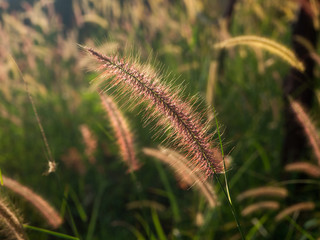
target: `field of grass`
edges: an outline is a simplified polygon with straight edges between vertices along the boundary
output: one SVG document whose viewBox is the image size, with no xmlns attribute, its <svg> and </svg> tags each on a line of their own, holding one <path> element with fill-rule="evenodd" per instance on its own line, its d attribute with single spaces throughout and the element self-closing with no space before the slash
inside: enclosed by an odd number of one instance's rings
<svg viewBox="0 0 320 240">
<path fill-rule="evenodd" d="M 312 107 L 303 107 L 297 96 L 303 89 L 289 96 L 284 94 L 286 76 L 292 69 L 306 77 L 306 64 L 294 55 L 292 30 L 301 7 L 308 13 L 318 34 L 320 4 L 318 0 L 302 1 L 250 0 L 236 1 L 229 18 L 224 14 L 231 1 L 211 0 L 185 0 L 181 1 L 159 0 L 0 0 L 0 168 L 1 172 L 0 201 L 0 239 L 72 239 L 91 240 L 114 239 L 193 239 L 249 239 L 320 239 L 320 142 L 319 138 L 320 100 L 319 76 L 320 52 L 306 38 L 299 39 L 315 62 Z M 289 106 L 301 128 L 305 146 L 298 157 L 284 163 L 283 153 L 286 130 L 285 112 Z"/>
</svg>

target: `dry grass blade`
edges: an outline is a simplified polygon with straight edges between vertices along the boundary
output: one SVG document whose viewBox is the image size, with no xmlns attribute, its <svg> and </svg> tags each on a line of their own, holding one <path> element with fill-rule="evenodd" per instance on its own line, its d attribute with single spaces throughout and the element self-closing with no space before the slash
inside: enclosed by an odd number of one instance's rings
<svg viewBox="0 0 320 240">
<path fill-rule="evenodd" d="M 291 206 L 283 210 L 275 217 L 276 221 L 280 221 L 284 219 L 287 216 L 292 214 L 293 213 L 303 211 L 310 211 L 314 209 L 315 208 L 315 204 L 312 202 L 303 202 Z"/>
<path fill-rule="evenodd" d="M 252 47 L 254 47 L 266 50 L 278 56 L 300 71 L 302 72 L 306 69 L 305 68 L 304 64 L 299 60 L 291 50 L 284 46 L 272 40 L 265 38 L 257 36 L 251 35 L 247 35 L 249 36 L 240 36 L 228 39 L 214 45 L 215 48 L 227 48 L 239 45 L 244 45 Z"/>
<path fill-rule="evenodd" d="M 210 183 L 206 180 L 206 176 L 201 172 L 195 172 L 188 164 L 187 159 L 180 154 L 174 151 L 169 149 L 161 148 L 161 150 L 146 148 L 144 148 L 143 151 L 146 155 L 154 157 L 158 159 L 171 167 L 175 172 L 180 179 L 190 186 L 195 186 L 205 198 L 211 208 L 216 207 L 219 203 L 215 191 Z"/>
<path fill-rule="evenodd" d="M 308 140 L 318 161 L 318 165 L 320 165 L 320 139 L 318 135 L 317 130 L 314 124 L 300 103 L 290 98 L 289 100 L 292 108 L 299 122 L 303 128 L 303 129 Z"/>
<path fill-rule="evenodd" d="M 126 121 L 124 117 L 119 110 L 111 97 L 100 94 L 101 101 L 108 115 L 111 124 L 114 130 L 123 160 L 126 162 L 129 168 L 129 172 L 138 170 L 140 168 L 140 164 L 136 158 L 134 147 L 134 141 L 133 136 Z"/>
<path fill-rule="evenodd" d="M 206 172 L 206 176 L 210 176 L 217 172 L 223 172 L 222 163 L 216 158 L 211 141 L 212 136 L 208 132 L 208 124 L 204 124 L 199 114 L 194 113 L 189 103 L 182 101 L 179 96 L 180 92 L 177 89 L 173 90 L 161 83 L 161 77 L 140 65 L 127 59 L 116 56 L 106 56 L 97 52 L 91 48 L 82 47 L 89 53 L 99 62 L 101 63 L 100 68 L 103 72 L 100 76 L 109 80 L 107 85 L 115 87 L 116 86 L 122 90 L 120 94 L 127 93 L 135 100 L 138 99 L 138 103 L 147 102 L 146 108 L 151 111 L 150 118 L 158 118 L 157 124 L 167 131 L 170 131 L 170 136 L 178 146 L 183 148 L 188 154 L 188 156 L 192 156 L 191 160 L 198 169 Z"/>
<path fill-rule="evenodd" d="M 291 163 L 286 165 L 285 167 L 285 171 L 290 172 L 301 172 L 306 174 L 312 177 L 319 178 L 320 176 L 320 167 L 317 166 L 309 163 L 307 162 L 294 162 L 296 163 Z"/>
<path fill-rule="evenodd" d="M 251 214 L 257 211 L 259 211 L 265 209 L 271 210 L 275 210 L 279 208 L 279 203 L 275 201 L 264 201 L 260 202 L 257 203 L 253 204 L 252 204 L 243 209 L 241 213 L 243 217 Z"/>
<path fill-rule="evenodd" d="M 258 187 L 260 188 L 251 189 L 244 192 L 238 195 L 237 198 L 238 201 L 241 201 L 247 198 L 254 197 L 258 197 L 262 196 L 264 197 L 266 196 L 283 198 L 287 197 L 288 193 L 287 189 L 279 187 Z"/>
<path fill-rule="evenodd" d="M 3 231 L 10 239 L 25 240 L 27 239 L 24 229 L 20 221 L 16 215 L 7 205 L 3 199 L 0 199 L 0 223 L 3 227 Z"/>
<path fill-rule="evenodd" d="M 21 196 L 35 207 L 42 215 L 46 220 L 49 225 L 54 228 L 57 228 L 62 224 L 63 220 L 60 216 L 58 212 L 45 200 L 37 194 L 35 193 L 30 189 L 22 185 L 16 181 L 12 179 L 2 175 L 3 179 L 4 186 L 8 188 L 17 194 Z"/>
</svg>

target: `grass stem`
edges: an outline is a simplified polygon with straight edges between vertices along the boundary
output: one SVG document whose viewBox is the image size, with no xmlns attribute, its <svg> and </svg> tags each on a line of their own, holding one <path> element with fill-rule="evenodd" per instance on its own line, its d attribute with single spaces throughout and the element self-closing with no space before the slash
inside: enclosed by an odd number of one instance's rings
<svg viewBox="0 0 320 240">
<path fill-rule="evenodd" d="M 232 200 L 229 189 L 227 174 L 225 163 L 224 154 L 221 136 L 219 128 L 219 124 L 215 113 L 215 109 L 213 109 L 215 122 L 216 124 L 219 141 L 223 160 L 224 176 L 226 189 L 223 188 L 223 185 L 216 173 L 214 174 L 215 178 L 220 186 L 224 194 L 227 199 L 228 204 L 230 208 L 235 220 L 242 239 L 244 240 L 244 234 L 238 217 L 235 211 L 235 209 L 233 205 Z M 213 167 L 212 166 L 212 170 L 215 171 Z"/>
</svg>

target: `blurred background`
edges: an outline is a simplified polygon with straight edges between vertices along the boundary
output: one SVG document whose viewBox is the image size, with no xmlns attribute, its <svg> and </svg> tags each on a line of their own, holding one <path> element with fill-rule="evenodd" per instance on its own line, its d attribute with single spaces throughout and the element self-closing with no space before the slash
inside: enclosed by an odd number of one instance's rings
<svg viewBox="0 0 320 240">
<path fill-rule="evenodd" d="M 83 239 L 241 239 L 226 200 L 214 179 L 210 179 L 220 199 L 220 206 L 210 209 L 201 195 L 191 187 L 183 187 L 169 167 L 142 153 L 143 147 L 156 148 L 162 139 L 154 139 L 152 125 L 145 126 L 143 118 L 139 113 L 142 109 L 122 109 L 134 134 L 137 156 L 142 168 L 131 174 L 127 174 L 127 166 L 121 159 L 113 131 L 96 91 L 89 84 L 99 74 L 89 70 L 92 63 L 76 44 L 92 47 L 105 54 L 117 52 L 124 55 L 139 56 L 142 64 L 150 59 L 154 68 L 168 74 L 163 81 L 182 87 L 186 99 L 195 95 L 200 109 L 207 104 L 217 112 L 224 150 L 228 160 L 228 174 L 230 191 L 247 239 L 317 239 L 320 235 L 319 176 L 312 177 L 304 173 L 285 172 L 285 165 L 293 162 L 304 161 L 317 165 L 317 160 L 302 131 L 289 107 L 287 96 L 291 94 L 304 105 L 315 124 L 319 123 L 320 111 L 318 36 L 319 26 L 319 2 L 315 0 L 306 1 L 246 0 L 118 0 L 0 0 L 0 165 L 2 173 L 28 186 L 46 199 L 60 212 L 64 219 L 63 225 L 56 231 Z M 302 75 L 278 57 L 261 49 L 241 46 L 224 50 L 214 49 L 215 43 L 240 35 L 255 35 L 273 40 L 290 48 L 308 67 Z M 262 186 L 277 186 L 289 191 L 285 199 L 276 199 L 277 209 L 260 209 L 248 216 L 240 212 L 258 199 L 237 202 L 236 197 L 244 191 Z M 1 189 L 1 194 L 8 196 L 29 225 L 50 229 L 27 203 L 6 189 Z M 306 201 L 315 203 L 314 209 L 280 222 L 273 221 L 278 212 L 293 204 Z M 48 155 L 28 93 L 31 94 L 57 166 L 57 171 L 46 176 Z M 43 232 L 27 230 L 30 239 L 58 239 Z M 297 34 L 305 40 L 297 41 Z"/>
</svg>

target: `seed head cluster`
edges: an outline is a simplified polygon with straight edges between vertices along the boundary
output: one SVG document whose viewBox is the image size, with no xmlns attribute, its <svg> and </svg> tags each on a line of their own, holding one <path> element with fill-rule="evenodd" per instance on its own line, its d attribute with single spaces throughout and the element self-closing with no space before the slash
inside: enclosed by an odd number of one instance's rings
<svg viewBox="0 0 320 240">
<path fill-rule="evenodd" d="M 157 125 L 164 127 L 165 131 L 170 131 L 171 136 L 178 147 L 182 147 L 187 154 L 191 159 L 190 163 L 196 171 L 200 170 L 205 172 L 206 176 L 210 176 L 223 171 L 223 166 L 220 159 L 217 157 L 211 142 L 212 136 L 208 133 L 207 124 L 202 123 L 200 115 L 193 112 L 189 103 L 182 101 L 179 97 L 179 91 L 174 91 L 160 82 L 160 77 L 154 73 L 150 73 L 141 69 L 139 65 L 132 63 L 128 60 L 117 56 L 106 56 L 97 52 L 91 48 L 84 47 L 84 49 L 92 55 L 95 59 L 101 63 L 99 68 L 102 72 L 101 77 L 109 79 L 108 84 L 113 87 L 116 86 L 121 88 L 122 92 L 128 92 L 131 97 L 139 99 L 139 102 L 148 102 L 147 107 L 151 112 L 151 117 L 158 117 Z"/>
</svg>

